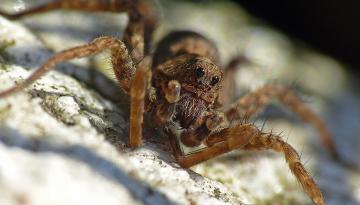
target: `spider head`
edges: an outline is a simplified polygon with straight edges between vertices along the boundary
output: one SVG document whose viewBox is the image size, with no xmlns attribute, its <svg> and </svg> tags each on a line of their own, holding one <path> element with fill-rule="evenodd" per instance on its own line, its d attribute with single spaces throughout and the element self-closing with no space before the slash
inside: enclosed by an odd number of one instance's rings
<svg viewBox="0 0 360 205">
<path fill-rule="evenodd" d="M 209 103 L 213 103 L 218 95 L 218 93 L 221 87 L 221 82 L 223 77 L 223 73 L 220 68 L 216 65 L 208 58 L 192 54 L 183 54 L 172 59 L 158 66 L 158 70 L 172 80 L 176 80 L 180 82 L 183 91 L 191 93 L 197 97 L 202 99 Z"/>
<path fill-rule="evenodd" d="M 205 92 L 209 93 L 218 92 L 221 82 L 223 75 L 222 71 L 209 59 L 205 57 L 195 56 L 187 62 L 184 69 L 184 74 L 182 77 L 181 81 L 183 85 L 184 89 L 193 92 Z"/>
</svg>

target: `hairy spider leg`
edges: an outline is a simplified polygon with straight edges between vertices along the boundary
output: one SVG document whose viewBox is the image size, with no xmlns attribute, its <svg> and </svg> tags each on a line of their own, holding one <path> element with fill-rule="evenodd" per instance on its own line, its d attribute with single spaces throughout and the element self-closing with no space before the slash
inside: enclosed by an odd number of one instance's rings
<svg viewBox="0 0 360 205">
<path fill-rule="evenodd" d="M 245 145 L 242 149 L 247 150 L 272 150 L 278 152 L 282 152 L 289 167 L 291 171 L 295 176 L 300 183 L 302 185 L 303 189 L 316 205 L 325 205 L 325 203 L 321 191 L 311 176 L 306 170 L 300 160 L 300 156 L 293 147 L 279 137 L 270 133 L 260 133 L 250 140 L 249 144 Z"/>
<path fill-rule="evenodd" d="M 323 144 L 329 151 L 335 159 L 339 159 L 339 155 L 337 151 L 333 141 L 330 133 L 322 120 L 307 106 L 297 97 L 293 91 L 284 86 L 276 84 L 268 84 L 253 91 L 244 96 L 239 99 L 228 108 L 225 112 L 227 117 L 229 121 L 235 123 L 240 120 L 247 116 L 253 116 L 257 113 L 263 108 L 270 103 L 272 99 L 277 99 L 286 106 L 303 120 L 313 126 L 318 132 L 321 140 Z"/>
<path fill-rule="evenodd" d="M 142 141 L 142 128 L 143 116 L 145 108 L 145 99 L 146 93 L 149 93 L 150 86 L 151 80 L 151 73 L 150 66 L 151 64 L 150 57 L 146 57 L 143 61 L 141 61 L 137 67 L 136 71 L 135 76 L 131 84 L 130 97 L 131 95 L 130 118 L 130 137 L 129 142 L 131 148 L 136 148 L 140 146 Z"/>
<path fill-rule="evenodd" d="M 0 98 L 2 98 L 22 90 L 31 84 L 42 76 L 50 70 L 54 69 L 57 64 L 74 59 L 78 58 L 87 57 L 98 53 L 106 49 L 110 49 L 111 53 L 113 68 L 117 73 L 129 73 L 130 80 L 124 80 L 119 82 L 121 87 L 126 91 L 126 88 L 130 87 L 130 82 L 133 77 L 132 73 L 136 70 L 134 66 L 126 48 L 123 42 L 115 38 L 111 37 L 101 37 L 95 39 L 91 42 L 87 44 L 64 50 L 56 54 L 49 59 L 40 67 L 32 73 L 29 77 L 19 84 L 6 90 L 0 92 Z"/>
<path fill-rule="evenodd" d="M 206 147 L 199 151 L 188 155 L 184 155 L 181 150 L 175 135 L 170 131 L 168 131 L 170 141 L 176 159 L 182 167 L 190 167 L 200 163 L 236 149 L 253 150 L 272 150 L 283 153 L 290 169 L 300 183 L 307 194 L 316 205 L 325 205 L 324 200 L 320 190 L 311 176 L 305 169 L 300 160 L 300 156 L 293 147 L 272 133 L 263 133 L 253 125 L 249 124 L 238 124 L 233 127 L 224 129 L 219 132 L 209 135 L 204 141 Z"/>
<path fill-rule="evenodd" d="M 240 69 L 241 69 L 241 65 L 248 64 L 253 64 L 244 56 L 242 54 L 231 59 L 230 61 L 227 65 L 224 70 L 224 76 L 222 82 L 222 87 L 221 91 L 217 100 L 217 103 L 222 106 L 228 106 L 232 102 L 235 92 L 235 88 L 236 86 L 234 77 L 236 72 Z"/>
<path fill-rule="evenodd" d="M 130 52 L 132 59 L 135 64 L 139 63 L 150 50 L 150 43 L 153 32 L 157 24 L 157 17 L 154 5 L 151 1 L 147 0 L 93 0 L 89 1 L 77 0 L 57 0 L 26 10 L 12 14 L 0 11 L 0 15 L 4 16 L 10 19 L 16 19 L 24 16 L 29 15 L 63 9 L 95 12 L 99 11 L 118 12 L 127 12 L 129 17 L 129 22 L 124 34 L 123 41 Z"/>
<path fill-rule="evenodd" d="M 133 1 L 121 0 L 108 1 L 100 0 L 87 1 L 77 0 L 61 0 L 51 2 L 14 14 L 10 14 L 0 11 L 0 15 L 13 19 L 28 15 L 62 9 L 78 10 L 83 11 L 99 11 L 122 12 L 127 12 L 129 16 L 129 21 L 123 38 L 123 42 L 111 37 L 101 37 L 93 40 L 91 43 L 62 51 L 51 58 L 22 83 L 7 90 L 0 92 L 0 98 L 12 94 L 25 88 L 35 81 L 58 64 L 72 59 L 84 57 L 96 54 L 106 49 L 110 49 L 113 68 L 119 84 L 124 92 L 131 95 L 130 140 L 131 147 L 138 147 L 141 143 L 141 126 L 143 118 L 145 93 L 149 87 L 151 75 L 149 68 L 151 63 L 148 57 L 144 58 L 149 51 L 151 37 L 157 22 L 157 17 L 153 5 L 148 0 L 131 0 Z M 139 71 L 134 67 L 138 63 Z"/>
</svg>

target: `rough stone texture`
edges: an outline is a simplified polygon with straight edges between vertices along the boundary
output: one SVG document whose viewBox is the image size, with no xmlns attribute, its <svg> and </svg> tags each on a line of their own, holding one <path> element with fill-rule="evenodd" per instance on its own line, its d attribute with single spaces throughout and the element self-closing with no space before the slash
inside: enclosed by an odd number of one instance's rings
<svg viewBox="0 0 360 205">
<path fill-rule="evenodd" d="M 179 168 L 172 157 L 165 137 L 146 129 L 144 146 L 134 152 L 126 147 L 129 127 L 127 98 L 119 92 L 114 82 L 104 75 L 112 77 L 105 55 L 101 55 L 89 60 L 80 60 L 60 65 L 59 71 L 52 71 L 26 90 L 14 96 L 0 100 L 0 204 L 194 204 L 291 204 L 311 204 L 288 169 L 281 155 L 265 152 L 235 152 L 186 170 Z M 344 159 L 355 165 L 360 165 L 359 154 L 360 111 L 359 106 L 360 98 L 352 91 L 350 79 L 342 65 L 334 60 L 292 42 L 284 36 L 250 17 L 243 11 L 229 3 L 195 4 L 164 1 L 159 1 L 163 18 L 156 36 L 157 40 L 169 30 L 186 28 L 204 33 L 219 45 L 224 65 L 234 55 L 241 53 L 256 64 L 243 66 L 236 75 L 239 94 L 270 81 L 297 82 L 310 106 L 326 119 Z M 18 23 L 9 21 L 0 17 L 0 45 L 9 44 L 6 48 L 0 46 L 0 90 L 4 89 L 23 79 L 46 60 L 53 52 L 89 41 L 98 35 L 111 35 L 121 37 L 126 20 L 125 15 L 99 14 L 89 15 L 85 13 L 61 11 L 25 18 Z M 347 168 L 331 160 L 317 139 L 315 133 L 288 113 L 271 105 L 258 120 L 259 126 L 267 118 L 266 129 L 282 132 L 284 137 L 302 153 L 303 160 L 323 191 L 328 204 L 360 204 L 360 175 L 358 171 Z M 21 7 L 22 3 L 4 0 L 4 9 L 12 10 L 16 6 Z M 85 68 L 102 67 L 101 72 Z"/>
</svg>

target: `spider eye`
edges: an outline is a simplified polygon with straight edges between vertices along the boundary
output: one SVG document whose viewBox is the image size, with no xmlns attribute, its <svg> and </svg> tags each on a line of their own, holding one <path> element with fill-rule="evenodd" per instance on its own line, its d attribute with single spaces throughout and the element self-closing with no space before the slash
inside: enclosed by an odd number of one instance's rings
<svg viewBox="0 0 360 205">
<path fill-rule="evenodd" d="M 216 85 L 219 81 L 221 79 L 217 76 L 213 76 L 215 77 L 212 77 L 211 84 L 210 82 L 211 86 L 212 86 Z"/>
<path fill-rule="evenodd" d="M 201 67 L 200 67 L 196 69 L 195 72 L 196 78 L 199 78 L 205 75 L 205 72 L 203 68 Z"/>
</svg>

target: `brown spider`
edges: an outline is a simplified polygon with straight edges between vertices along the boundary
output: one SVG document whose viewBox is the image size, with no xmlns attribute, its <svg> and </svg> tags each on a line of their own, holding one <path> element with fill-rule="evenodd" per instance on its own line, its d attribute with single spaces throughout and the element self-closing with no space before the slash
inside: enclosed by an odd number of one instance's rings
<svg viewBox="0 0 360 205">
<path fill-rule="evenodd" d="M 120 86 L 123 91 L 131 96 L 130 137 L 130 146 L 137 149 L 141 144 L 143 113 L 148 112 L 156 124 L 161 127 L 168 134 L 175 157 L 179 164 L 183 167 L 189 167 L 235 149 L 252 150 L 261 150 L 268 149 L 283 153 L 290 169 L 314 203 L 318 205 L 324 205 L 323 196 L 317 185 L 301 163 L 299 155 L 293 147 L 279 137 L 271 133 L 264 133 L 252 124 L 241 123 L 245 117 L 251 117 L 269 103 L 272 98 L 276 98 L 305 121 L 314 126 L 318 131 L 323 143 L 336 158 L 338 156 L 330 135 L 324 124 L 315 113 L 299 100 L 292 91 L 283 86 L 275 84 L 269 84 L 246 95 L 235 102 L 227 109 L 221 109 L 222 102 L 228 101 L 229 97 L 225 95 L 232 77 L 231 73 L 241 60 L 235 59 L 222 71 L 219 67 L 217 50 L 212 42 L 201 35 L 191 31 L 179 31 L 168 34 L 158 45 L 154 53 L 150 54 L 150 41 L 157 22 L 157 15 L 152 3 L 145 0 L 94 0 L 90 1 L 74 0 L 59 0 L 16 14 L 7 14 L 0 11 L 0 15 L 10 18 L 16 18 L 31 14 L 59 9 L 70 9 L 88 11 L 98 11 L 127 12 L 130 19 L 122 41 L 111 37 L 98 37 L 88 44 L 65 50 L 53 56 L 22 83 L 0 93 L 0 98 L 24 89 L 61 62 L 96 54 L 106 49 L 110 49 L 113 68 Z M 202 147 L 199 151 L 185 155 L 181 147 Z"/>
</svg>

